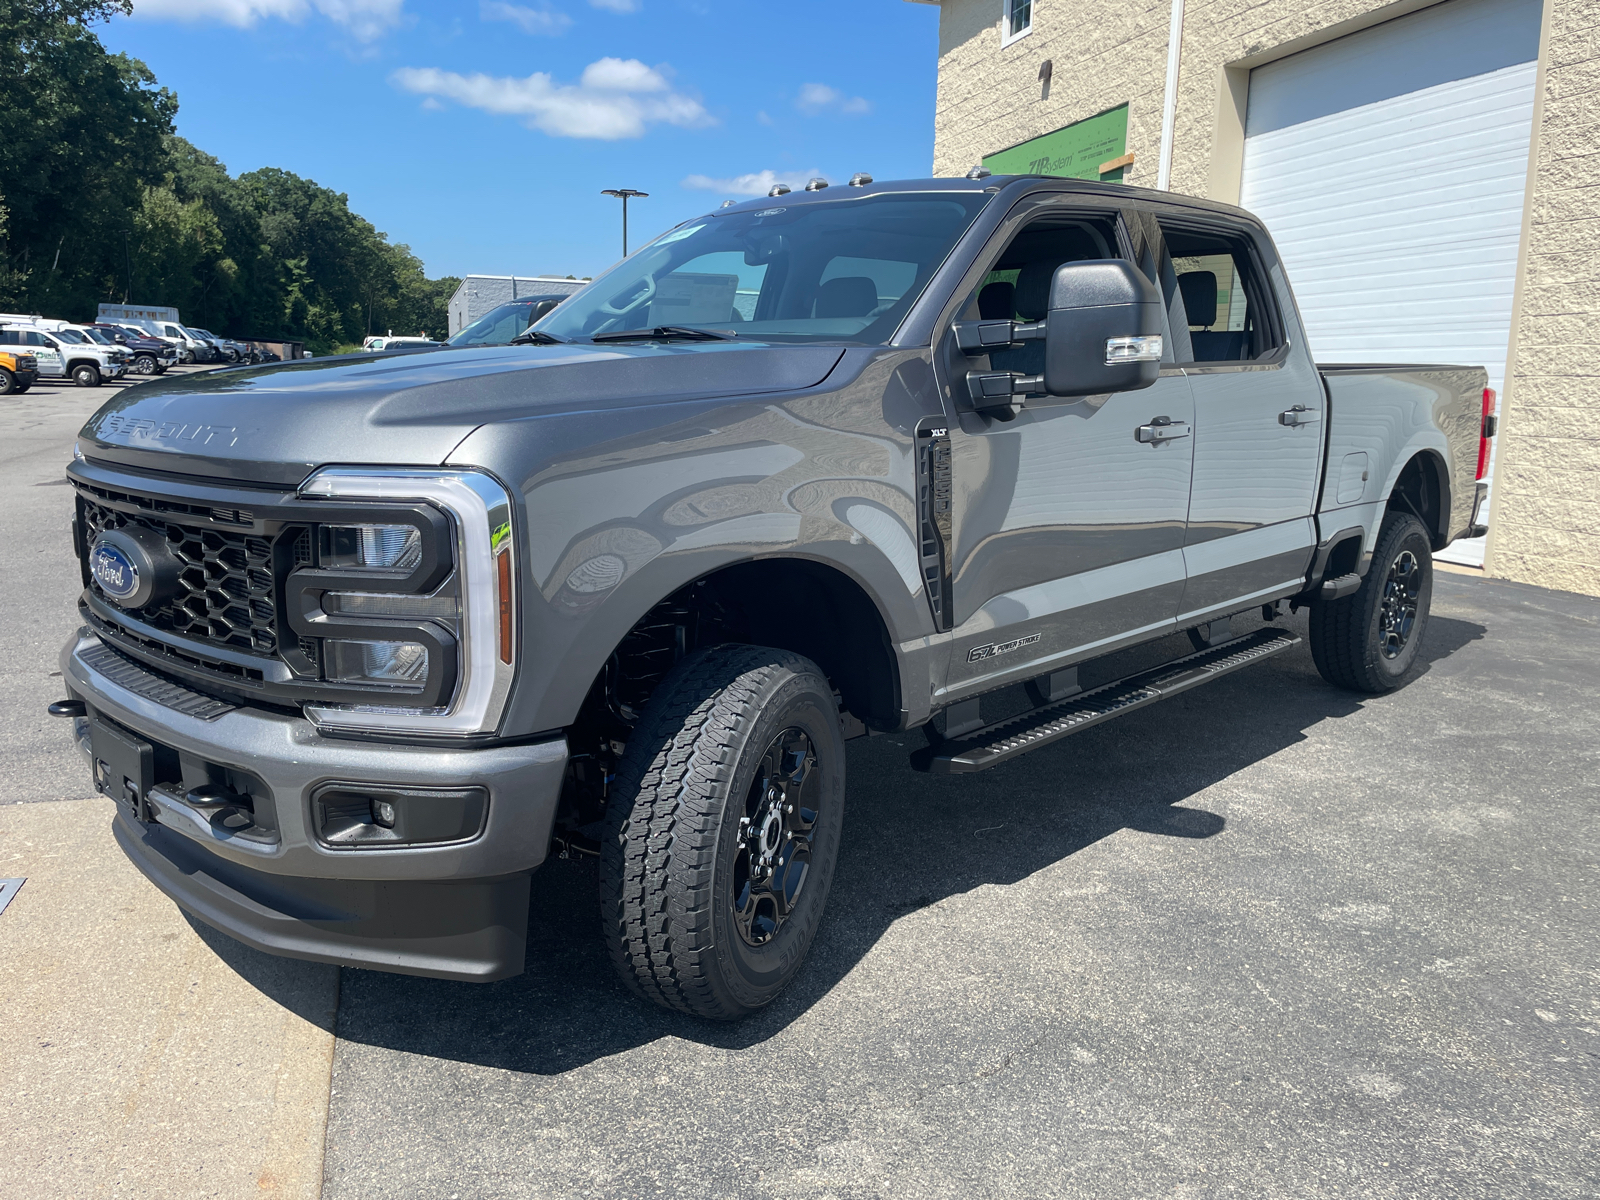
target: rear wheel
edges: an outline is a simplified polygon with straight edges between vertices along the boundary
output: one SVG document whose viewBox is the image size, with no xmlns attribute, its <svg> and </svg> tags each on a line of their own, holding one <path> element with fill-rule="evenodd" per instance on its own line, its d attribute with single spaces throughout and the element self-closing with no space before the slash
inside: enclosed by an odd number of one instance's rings
<svg viewBox="0 0 1600 1200">
<path fill-rule="evenodd" d="M 739 1019 L 770 1003 L 797 974 L 815 934 L 831 883 L 840 839 L 844 794 L 844 747 L 831 686 L 813 662 L 783 650 L 723 644 L 686 656 L 661 683 L 629 740 L 609 803 L 601 863 L 601 903 L 607 947 L 622 978 L 634 992 L 666 1007 L 712 1019 Z"/>
<path fill-rule="evenodd" d="M 1390 512 L 1382 526 L 1370 566 L 1360 589 L 1348 597 L 1312 605 L 1309 627 L 1311 649 L 1316 668 L 1328 682 L 1352 690 L 1375 694 L 1389 691 L 1404 685 L 1417 672 L 1419 651 L 1431 606 L 1432 568 L 1430 538 L 1420 519 L 1410 513 Z"/>
<path fill-rule="evenodd" d="M 101 374 L 97 366 L 87 363 L 80 363 L 72 369 L 72 377 L 76 385 L 80 387 L 99 387 L 102 381 Z"/>
</svg>

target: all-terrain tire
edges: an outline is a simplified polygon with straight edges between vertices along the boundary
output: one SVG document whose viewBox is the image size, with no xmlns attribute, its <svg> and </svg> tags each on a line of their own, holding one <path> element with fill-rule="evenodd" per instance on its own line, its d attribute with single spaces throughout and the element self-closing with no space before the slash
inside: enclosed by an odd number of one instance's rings
<svg viewBox="0 0 1600 1200">
<path fill-rule="evenodd" d="M 1390 512 L 1383 522 L 1366 577 L 1358 591 L 1339 600 L 1315 603 L 1310 608 L 1309 639 L 1314 663 L 1325 680 L 1341 688 L 1372 694 L 1392 691 L 1410 680 L 1420 668 L 1419 652 L 1431 605 L 1432 574 L 1431 541 L 1422 521 L 1408 512 Z"/>
<path fill-rule="evenodd" d="M 20 390 L 16 377 L 10 370 L 0 367 L 0 395 L 11 394 Z"/>
<path fill-rule="evenodd" d="M 658 687 L 631 737 L 617 770 L 602 841 L 600 895 L 604 933 L 615 966 L 630 990 L 665 1007 L 710 1019 L 737 1020 L 769 1004 L 798 973 L 819 924 L 836 863 L 844 803 L 844 745 L 832 687 L 815 663 L 785 650 L 725 643 L 687 655 Z M 759 827 L 781 826 L 770 845 L 792 836 L 782 830 L 790 808 L 773 802 L 772 747 L 795 747 L 797 729 L 814 754 L 792 811 L 811 816 L 807 849 L 798 855 L 788 840 L 761 887 L 786 878 L 794 885 L 793 903 L 772 931 L 751 921 L 750 847 Z M 796 884 L 795 864 L 805 864 Z"/>
</svg>

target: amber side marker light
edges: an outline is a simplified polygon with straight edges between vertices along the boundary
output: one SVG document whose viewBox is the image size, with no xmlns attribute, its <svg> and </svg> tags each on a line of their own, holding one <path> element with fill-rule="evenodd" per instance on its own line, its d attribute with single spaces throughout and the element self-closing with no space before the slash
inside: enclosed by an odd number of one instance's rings
<svg viewBox="0 0 1600 1200">
<path fill-rule="evenodd" d="M 496 555 L 499 599 L 499 656 L 501 661 L 508 664 L 512 663 L 513 637 L 513 615 L 511 561 L 509 550 L 502 550 Z"/>
<path fill-rule="evenodd" d="M 1478 463 L 1475 479 L 1482 480 L 1485 476 L 1489 461 L 1491 440 L 1497 432 L 1497 418 L 1495 410 L 1497 397 L 1494 388 L 1484 388 L 1482 398 L 1482 416 L 1480 430 L 1480 443 Z"/>
</svg>

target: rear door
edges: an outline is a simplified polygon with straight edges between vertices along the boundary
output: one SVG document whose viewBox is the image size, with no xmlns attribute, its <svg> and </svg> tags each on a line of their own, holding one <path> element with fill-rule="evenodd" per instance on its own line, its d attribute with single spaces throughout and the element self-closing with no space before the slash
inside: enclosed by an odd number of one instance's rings
<svg viewBox="0 0 1600 1200">
<path fill-rule="evenodd" d="M 1169 291 L 1170 332 L 1176 355 L 1193 389 L 1195 411 L 1193 476 L 1184 549 L 1187 580 L 1178 616 L 1179 624 L 1197 622 L 1289 593 L 1299 585 L 1316 543 L 1312 516 L 1321 466 L 1326 402 L 1320 377 L 1304 347 L 1290 345 L 1286 283 L 1266 248 L 1246 228 L 1210 218 L 1163 215 L 1159 219 L 1177 288 Z"/>
<path fill-rule="evenodd" d="M 953 651 L 947 679 L 950 693 L 976 692 L 1017 677 L 1041 673 L 1171 630 L 1185 579 L 1182 552 L 1191 470 L 1193 408 L 1188 380 L 1174 366 L 1149 389 L 1072 399 L 1032 397 L 1012 421 L 966 412 L 950 431 L 953 492 Z M 1130 258 L 1154 278 L 1157 259 L 1142 230 L 1130 230 L 1115 207 L 1095 208 L 1083 195 L 1025 199 L 1028 216 L 1003 224 L 966 302 L 964 317 L 1042 319 L 1051 276 L 1063 262 L 1112 257 Z M 1031 342 L 980 359 L 943 353 L 959 397 L 967 369 L 993 369 L 1035 374 L 1042 370 L 1043 342 Z M 1141 444 L 1135 431 L 1154 422 L 1170 425 L 1177 436 Z"/>
</svg>

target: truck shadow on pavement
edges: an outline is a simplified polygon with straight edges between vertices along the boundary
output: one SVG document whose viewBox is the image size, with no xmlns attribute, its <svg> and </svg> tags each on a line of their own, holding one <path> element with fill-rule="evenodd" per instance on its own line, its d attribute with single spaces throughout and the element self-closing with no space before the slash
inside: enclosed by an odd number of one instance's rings
<svg viewBox="0 0 1600 1200">
<path fill-rule="evenodd" d="M 593 863 L 551 860 L 534 877 L 526 973 L 495 984 L 473 985 L 346 969 L 343 973 L 337 1034 L 342 1038 L 411 1053 L 540 1075 L 559 1074 L 668 1036 L 731 1052 L 748 1048 L 772 1037 L 830 993 L 901 917 L 984 885 L 1010 886 L 1122 830 L 1200 842 L 1224 832 L 1225 818 L 1188 802 L 1207 787 L 1308 738 L 1311 727 L 1388 701 L 1340 692 L 1317 677 L 1305 647 L 974 777 L 916 775 L 905 766 L 909 752 L 924 743 L 920 731 L 851 742 L 844 842 L 824 920 L 804 971 L 771 1008 L 739 1024 L 722 1025 L 663 1011 L 630 995 L 616 978 L 599 937 Z M 1422 654 L 1432 664 L 1484 635 L 1483 626 L 1434 616 Z"/>
</svg>

